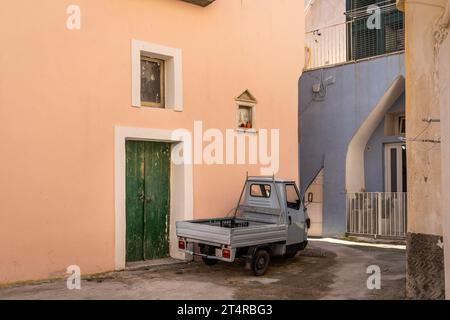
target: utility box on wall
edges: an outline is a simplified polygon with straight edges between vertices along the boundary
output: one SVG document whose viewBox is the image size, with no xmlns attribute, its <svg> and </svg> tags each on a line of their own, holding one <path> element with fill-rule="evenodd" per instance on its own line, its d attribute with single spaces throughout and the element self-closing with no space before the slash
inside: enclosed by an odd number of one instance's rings
<svg viewBox="0 0 450 320">
<path fill-rule="evenodd" d="M 208 6 L 210 4 L 216 0 L 181 0 L 187 2 L 204 7 Z"/>
</svg>

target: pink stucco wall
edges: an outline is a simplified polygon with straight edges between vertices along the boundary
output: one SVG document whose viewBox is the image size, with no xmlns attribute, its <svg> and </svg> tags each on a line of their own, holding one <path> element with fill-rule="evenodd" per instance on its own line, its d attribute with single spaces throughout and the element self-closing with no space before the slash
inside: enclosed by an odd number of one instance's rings
<svg viewBox="0 0 450 320">
<path fill-rule="evenodd" d="M 203 120 L 204 126 L 222 129 L 234 127 L 235 116 L 234 98 L 248 88 L 258 99 L 258 128 L 281 128 L 280 176 L 298 179 L 297 118 L 297 82 L 303 66 L 303 2 L 298 0 L 218 0 L 208 7 L 203 8 L 175 0 L 17 0 L 0 2 L 0 283 L 64 276 L 68 264 L 79 264 L 84 274 L 114 270 L 114 126 L 170 129 L 183 128 L 192 129 L 194 120 Z M 131 107 L 131 39 L 146 41 L 182 49 L 183 54 L 184 112 L 145 108 Z M 223 215 L 235 205 L 245 173 L 259 174 L 258 166 L 194 166 L 194 216 L 199 217 Z M 70 31 L 66 28 L 66 7 L 71 4 L 80 5 L 82 12 L 82 30 Z"/>
</svg>

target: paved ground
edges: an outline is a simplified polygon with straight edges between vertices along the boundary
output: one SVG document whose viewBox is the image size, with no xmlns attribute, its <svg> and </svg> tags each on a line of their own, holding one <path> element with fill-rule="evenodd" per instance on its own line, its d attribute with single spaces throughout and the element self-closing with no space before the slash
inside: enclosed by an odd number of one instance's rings
<svg viewBox="0 0 450 320">
<path fill-rule="evenodd" d="M 118 273 L 110 273 L 91 279 L 82 281 L 82 289 L 73 291 L 67 290 L 65 281 L 61 280 L 42 284 L 11 287 L 0 289 L 0 299 L 179 299 L 183 300 L 198 299 L 403 299 L 405 283 L 405 250 L 358 246 L 353 246 L 314 241 L 309 244 L 306 250 L 292 259 L 274 259 L 269 272 L 263 277 L 255 277 L 245 269 L 242 263 L 230 264 L 221 263 L 212 267 L 205 266 L 200 262 L 152 267 L 148 270 L 127 271 Z M 368 290 L 366 269 L 369 265 L 378 265 L 381 269 L 381 290 Z"/>
</svg>

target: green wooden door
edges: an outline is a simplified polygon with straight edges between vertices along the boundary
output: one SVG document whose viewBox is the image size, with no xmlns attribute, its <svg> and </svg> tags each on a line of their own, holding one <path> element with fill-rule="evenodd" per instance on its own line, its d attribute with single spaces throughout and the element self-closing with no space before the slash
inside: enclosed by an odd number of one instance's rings
<svg viewBox="0 0 450 320">
<path fill-rule="evenodd" d="M 139 261 L 160 258 L 168 256 L 169 250 L 169 213 L 170 193 L 169 189 L 170 179 L 170 145 L 165 143 L 134 141 L 127 141 L 126 146 L 126 240 L 126 249 L 127 261 Z"/>
</svg>

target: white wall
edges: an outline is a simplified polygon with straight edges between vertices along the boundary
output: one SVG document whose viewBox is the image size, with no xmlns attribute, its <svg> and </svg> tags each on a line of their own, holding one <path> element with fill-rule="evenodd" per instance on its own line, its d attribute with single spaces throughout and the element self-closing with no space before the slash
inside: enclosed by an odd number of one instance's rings
<svg viewBox="0 0 450 320">
<path fill-rule="evenodd" d="M 337 24 L 342 23 L 346 21 L 344 13 L 346 10 L 346 0 L 315 0 L 306 12 L 305 19 L 306 32 L 320 28 Z"/>
<path fill-rule="evenodd" d="M 346 19 L 344 13 L 346 10 L 345 0 L 315 0 L 307 9 L 305 14 L 306 34 L 305 42 L 307 47 L 306 58 L 306 68 L 314 68 L 327 65 L 331 65 L 345 62 L 347 58 L 346 31 L 346 27 L 345 23 Z M 311 32 L 316 30 L 320 30 L 317 32 Z"/>
</svg>

